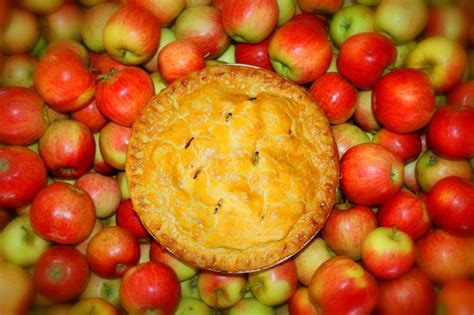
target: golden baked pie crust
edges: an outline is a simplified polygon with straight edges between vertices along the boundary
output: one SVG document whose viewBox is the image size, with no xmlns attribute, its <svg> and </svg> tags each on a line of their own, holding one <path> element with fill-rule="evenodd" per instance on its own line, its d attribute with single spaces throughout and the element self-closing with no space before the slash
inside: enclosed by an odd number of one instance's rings
<svg viewBox="0 0 474 315">
<path fill-rule="evenodd" d="M 321 228 L 334 204 L 339 171 L 337 152 L 328 121 L 305 89 L 269 71 L 250 67 L 228 66 L 210 66 L 176 81 L 151 100 L 133 126 L 129 146 L 126 169 L 130 192 L 134 208 L 147 229 L 161 244 L 182 259 L 200 268 L 231 272 L 247 272 L 261 269 L 275 264 L 298 252 Z"/>
</svg>

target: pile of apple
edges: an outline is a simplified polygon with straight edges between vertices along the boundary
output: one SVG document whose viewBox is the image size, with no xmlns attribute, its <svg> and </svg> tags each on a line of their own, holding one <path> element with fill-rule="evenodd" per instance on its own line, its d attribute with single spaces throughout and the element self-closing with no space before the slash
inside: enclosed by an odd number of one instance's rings
<svg viewBox="0 0 474 315">
<path fill-rule="evenodd" d="M 346 314 L 474 314 L 474 2 L 470 0 L 119 0 L 114 2 L 103 0 L 0 0 L 0 314 Z M 148 235 L 134 211 L 124 171 L 131 126 L 152 96 L 186 73 L 216 64 L 239 63 L 270 69 L 307 89 L 319 104 L 331 124 L 340 158 L 340 192 L 338 201 L 321 232 L 296 256 L 268 269 L 245 274 L 230 274 L 200 270 L 170 254 Z"/>
</svg>

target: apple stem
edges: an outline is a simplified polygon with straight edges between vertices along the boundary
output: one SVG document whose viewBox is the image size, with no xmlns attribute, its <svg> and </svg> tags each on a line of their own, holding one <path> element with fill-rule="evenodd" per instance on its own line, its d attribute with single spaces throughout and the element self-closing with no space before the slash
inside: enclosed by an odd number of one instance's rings
<svg viewBox="0 0 474 315">
<path fill-rule="evenodd" d="M 392 230 L 391 231 L 390 238 L 396 241 L 399 239 L 399 235 L 397 226 L 393 226 Z"/>
</svg>

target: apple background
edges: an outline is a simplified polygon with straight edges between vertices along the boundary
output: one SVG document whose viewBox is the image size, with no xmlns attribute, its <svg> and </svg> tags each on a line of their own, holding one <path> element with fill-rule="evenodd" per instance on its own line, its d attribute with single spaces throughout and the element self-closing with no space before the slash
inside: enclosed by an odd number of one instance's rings
<svg viewBox="0 0 474 315">
<path fill-rule="evenodd" d="M 0 0 L 0 314 L 199 314 L 276 314 L 280 315 L 337 314 L 474 314 L 474 23 L 474 0 L 17 0 Z M 133 209 L 124 168 L 133 123 L 151 97 L 187 73 L 217 64 L 244 64 L 271 70 L 305 88 L 327 115 L 339 153 L 341 173 L 338 201 L 322 230 L 300 252 L 275 266 L 244 275 L 199 269 L 162 248 L 145 229 Z"/>
</svg>

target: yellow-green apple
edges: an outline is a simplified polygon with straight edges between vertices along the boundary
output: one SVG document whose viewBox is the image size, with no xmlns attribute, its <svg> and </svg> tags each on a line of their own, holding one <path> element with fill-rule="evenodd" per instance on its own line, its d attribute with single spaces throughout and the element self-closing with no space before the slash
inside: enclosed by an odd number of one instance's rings
<svg viewBox="0 0 474 315">
<path fill-rule="evenodd" d="M 441 313 L 450 314 L 468 314 L 474 312 L 474 302 L 472 298 L 474 291 L 474 280 L 470 279 L 462 279 L 449 282 L 442 286 L 439 291 L 435 303 L 436 307 L 436 311 L 441 314 Z"/>
<path fill-rule="evenodd" d="M 462 237 L 474 237 L 474 184 L 471 180 L 462 178 L 455 176 L 449 176 L 438 181 L 432 188 L 428 194 L 426 204 L 429 215 L 435 224 L 446 231 Z"/>
<path fill-rule="evenodd" d="M 200 300 L 200 295 L 197 283 L 197 275 L 190 279 L 186 280 L 180 282 L 181 294 L 182 297 L 187 297 L 194 298 Z"/>
<path fill-rule="evenodd" d="M 269 46 L 269 54 L 271 63 L 275 71 L 279 74 L 299 84 L 311 82 L 315 80 L 326 72 L 331 62 L 332 56 L 332 49 L 328 39 L 324 28 L 320 27 L 315 27 L 314 23 L 303 20 L 291 21 L 278 28 L 272 36 Z"/>
<path fill-rule="evenodd" d="M 378 5 L 381 1 L 382 0 L 353 0 L 354 3 L 368 6 L 374 6 Z"/>
<path fill-rule="evenodd" d="M 314 273 L 319 266 L 323 263 L 330 258 L 334 256 L 334 253 L 323 238 L 317 237 L 307 245 L 294 257 L 294 261 L 296 269 L 297 277 L 300 283 L 304 285 L 304 286 L 308 286 Z"/>
<path fill-rule="evenodd" d="M 224 1 L 222 11 L 222 21 L 224 29 L 231 38 L 237 42 L 241 42 L 256 43 L 260 42 L 270 35 L 277 25 L 279 14 L 279 8 L 276 0 L 242 0 L 240 1 Z"/>
<path fill-rule="evenodd" d="M 120 300 L 119 291 L 121 280 L 121 278 L 114 279 L 110 279 L 99 276 L 91 271 L 89 280 L 87 285 L 80 295 L 80 299 L 95 297 L 99 297 L 106 300 L 116 307 L 120 307 Z"/>
<path fill-rule="evenodd" d="M 318 268 L 315 273 L 308 288 L 308 290 L 310 300 L 321 313 L 326 314 L 369 314 L 375 309 L 377 301 L 377 283 L 374 277 L 368 272 L 363 267 L 347 256 L 335 256 L 327 261 Z"/>
<path fill-rule="evenodd" d="M 279 10 L 277 26 L 280 26 L 286 23 L 291 20 L 296 13 L 296 1 L 294 0 L 277 0 L 278 10 Z"/>
<path fill-rule="evenodd" d="M 357 125 L 350 123 L 341 123 L 343 124 L 332 125 L 331 130 L 337 146 L 339 157 L 342 157 L 345 152 L 350 148 L 358 144 L 362 143 L 366 143 L 370 142 L 368 135 L 361 129 Z"/>
<path fill-rule="evenodd" d="M 225 31 L 223 26 L 222 13 L 214 7 L 210 6 L 199 6 L 186 9 L 179 14 L 174 24 L 174 31 L 178 40 L 189 40 L 197 44 L 206 58 L 213 59 L 222 54 L 230 44 L 231 40 Z"/>
<path fill-rule="evenodd" d="M 84 124 L 89 128 L 91 132 L 96 133 L 100 132 L 101 129 L 107 124 L 108 120 L 104 116 L 99 110 L 97 106 L 95 97 L 89 104 L 82 108 L 78 110 L 71 113 L 71 118 Z"/>
<path fill-rule="evenodd" d="M 372 93 L 371 89 L 366 91 L 358 91 L 357 106 L 353 116 L 355 123 L 361 128 L 365 131 L 369 131 L 373 132 L 378 130 L 382 127 L 375 117 L 372 110 Z"/>
<path fill-rule="evenodd" d="M 382 75 L 386 68 L 395 61 L 397 52 L 395 46 L 392 41 L 385 36 L 377 32 L 367 32 L 363 33 L 359 33 L 350 37 L 341 44 L 337 60 L 337 71 L 356 87 L 363 90 L 371 89 Z"/>
<path fill-rule="evenodd" d="M 174 32 L 174 31 L 169 28 L 162 27 L 160 30 L 160 39 L 158 47 L 155 53 L 152 58 L 149 59 L 143 66 L 150 74 L 154 83 L 153 73 L 157 73 L 160 77 L 161 79 L 161 76 L 158 71 L 158 56 L 162 49 L 168 44 L 176 40 L 176 36 Z M 156 85 L 155 86 L 155 93 L 157 92 Z"/>
<path fill-rule="evenodd" d="M 61 182 L 54 182 L 41 190 L 36 196 L 33 201 L 30 212 L 31 225 L 36 233 L 43 238 L 49 240 L 62 244 L 77 244 L 85 240 L 89 235 L 93 228 L 95 221 L 95 212 L 94 205 L 90 196 L 83 190 L 67 183 Z"/>
<path fill-rule="evenodd" d="M 10 13 L 9 19 L 4 30 L 0 34 L 0 52 L 7 55 L 27 53 L 33 48 L 40 37 L 40 25 L 39 18 L 31 12 L 20 8 L 13 8 Z"/>
<path fill-rule="evenodd" d="M 104 161 L 111 166 L 116 169 L 120 170 L 124 170 L 127 156 L 128 144 L 131 134 L 133 128 L 119 125 L 113 122 L 109 122 L 106 126 L 104 126 L 100 132 L 99 139 L 99 147 Z"/>
<path fill-rule="evenodd" d="M 190 297 L 181 297 L 176 311 L 175 314 L 179 314 L 184 315 L 189 314 L 189 315 L 193 314 L 200 315 L 212 315 L 213 311 L 210 310 L 212 309 L 199 299 Z"/>
<path fill-rule="evenodd" d="M 83 62 L 84 60 L 80 55 L 68 49 L 56 49 L 48 52 L 39 60 L 34 73 L 34 86 L 38 93 L 51 108 L 62 113 L 78 110 L 86 105 L 93 99 L 95 91 L 95 79 L 92 73 Z"/>
<path fill-rule="evenodd" d="M 28 205 L 33 200 L 37 193 L 45 187 L 47 183 L 47 170 L 41 157 L 33 151 L 23 146 L 6 146 L 0 148 L 0 186 L 2 189 L 0 192 L 0 207 L 11 208 L 17 208 Z"/>
<path fill-rule="evenodd" d="M 41 313 L 42 312 L 43 312 L 48 315 L 61 315 L 68 314 L 69 310 L 72 306 L 72 304 L 66 302 L 57 304 L 51 301 L 47 301 L 49 302 L 45 304 L 47 305 L 36 305 L 35 303 L 36 309 L 32 309 L 33 314 L 36 311 Z"/>
<path fill-rule="evenodd" d="M 87 260 L 92 271 L 100 276 L 110 278 L 118 278 L 123 276 L 125 272 L 138 263 L 140 256 L 140 249 L 138 239 L 128 230 L 122 227 L 116 226 L 107 226 L 103 228 L 91 239 L 87 248 Z"/>
<path fill-rule="evenodd" d="M 416 194 L 407 189 L 403 188 L 392 197 L 380 206 L 377 212 L 377 221 L 379 226 L 384 227 L 392 227 L 397 229 L 406 233 L 415 241 L 428 232 L 432 225 L 431 220 L 426 207 L 426 195 L 420 192 Z"/>
<path fill-rule="evenodd" d="M 232 306 L 236 304 L 243 298 L 247 283 L 247 274 L 234 274 L 217 272 L 205 270 L 200 270 L 197 276 L 197 286 L 201 300 L 209 306 L 213 308 L 222 309 L 230 308 Z"/>
<path fill-rule="evenodd" d="M 357 102 L 357 89 L 348 82 L 337 72 L 329 72 L 322 75 L 313 82 L 308 90 L 324 113 L 331 124 L 340 124 L 348 121 L 356 110 Z"/>
<path fill-rule="evenodd" d="M 413 192 L 417 192 L 421 191 L 421 189 L 417 181 L 415 172 L 416 166 L 418 159 L 421 155 L 421 153 L 416 159 L 412 161 L 405 164 L 404 173 L 404 180 L 403 185 L 407 188 L 411 190 Z"/>
<path fill-rule="evenodd" d="M 2 113 L 0 117 L 0 143 L 7 145 L 29 145 L 35 142 L 44 134 L 48 127 L 49 123 L 49 119 L 46 113 L 45 105 L 42 99 L 33 89 L 18 86 L 0 87 L 0 98 L 2 101 L 0 104 L 0 109 Z"/>
<path fill-rule="evenodd" d="M 33 283 L 31 274 L 19 266 L 15 264 L 4 262 L 0 262 L 0 311 L 5 314 L 26 314 L 30 308 L 34 300 L 35 290 Z"/>
<path fill-rule="evenodd" d="M 439 93 L 445 93 L 460 83 L 466 71 L 467 63 L 467 54 L 465 49 L 456 41 L 443 37 L 436 36 L 421 40 L 413 49 L 408 56 L 406 62 L 406 67 L 418 69 L 424 71 L 429 77 L 435 89 Z"/>
<path fill-rule="evenodd" d="M 131 4 L 127 4 L 121 6 L 108 20 L 103 31 L 103 43 L 105 50 L 111 57 L 124 64 L 131 65 L 138 65 L 143 63 L 150 59 L 157 50 L 160 38 L 160 23 L 154 14 L 148 10 L 140 6 Z"/>
<path fill-rule="evenodd" d="M 236 45 L 235 45 L 231 43 L 228 47 L 216 60 L 230 64 L 232 64 L 236 62 L 235 53 L 236 49 Z"/>
<path fill-rule="evenodd" d="M 420 314 L 428 315 L 434 313 L 436 300 L 436 293 L 432 282 L 425 274 L 416 267 L 412 267 L 408 272 L 397 278 L 389 280 L 380 280 L 378 283 L 378 301 L 376 309 L 376 314 L 385 315 L 408 314 Z"/>
<path fill-rule="evenodd" d="M 91 172 L 83 175 L 76 180 L 75 186 L 87 192 L 91 197 L 95 207 L 96 218 L 105 218 L 115 213 L 121 201 L 120 189 L 119 189 L 117 181 L 112 177 L 93 172 Z"/>
<path fill-rule="evenodd" d="M 340 10 L 343 7 L 344 1 L 342 0 L 297 0 L 297 4 L 300 9 L 304 12 L 309 12 L 319 14 L 325 14 L 330 15 L 334 14 Z"/>
<path fill-rule="evenodd" d="M 454 4 L 439 6 L 432 8 L 429 12 L 429 17 L 424 30 L 424 37 L 442 36 L 456 41 L 464 47 L 468 46 L 470 39 L 470 31 L 471 23 L 469 14 L 459 5 Z"/>
<path fill-rule="evenodd" d="M 385 128 L 381 128 L 373 137 L 372 142 L 377 143 L 385 147 L 400 157 L 401 160 L 405 163 L 412 161 L 418 157 L 421 152 L 421 141 L 419 133 L 397 133 Z"/>
<path fill-rule="evenodd" d="M 416 131 L 427 125 L 435 112 L 435 91 L 428 77 L 424 72 L 414 69 L 398 69 L 392 71 L 381 78 L 375 85 L 372 92 L 372 109 L 376 119 L 390 131 L 398 133 L 408 133 Z"/>
<path fill-rule="evenodd" d="M 461 83 L 454 87 L 449 93 L 446 100 L 446 105 L 453 106 L 461 106 L 465 105 L 474 107 L 474 80 L 468 80 Z"/>
<path fill-rule="evenodd" d="M 396 46 L 397 53 L 397 57 L 394 63 L 390 65 L 390 66 L 386 69 L 390 71 L 394 69 L 401 68 L 405 67 L 405 64 L 408 56 L 412 50 L 416 47 L 417 43 L 416 41 L 412 41 L 408 43 Z"/>
<path fill-rule="evenodd" d="M 95 151 L 95 143 L 92 134 L 86 125 L 73 120 L 68 119 L 58 121 L 51 124 L 43 135 L 39 138 L 39 152 L 45 163 L 47 170 L 52 174 L 61 178 L 77 178 L 86 173 L 91 167 L 93 163 Z"/>
<path fill-rule="evenodd" d="M 37 292 L 42 294 L 47 298 L 56 303 L 68 301 L 79 296 L 86 286 L 89 279 L 89 269 L 86 258 L 74 247 L 66 245 L 55 245 L 48 248 L 40 257 L 34 268 L 33 275 L 33 282 Z"/>
<path fill-rule="evenodd" d="M 275 310 L 270 306 L 266 305 L 262 303 L 258 300 L 254 298 L 244 298 L 237 303 L 228 310 L 228 315 L 246 315 L 250 314 L 261 315 L 275 315 Z"/>
<path fill-rule="evenodd" d="M 174 271 L 168 266 L 162 263 L 148 262 L 133 267 L 126 272 L 122 279 L 120 287 L 120 301 L 125 311 L 131 314 L 146 314 L 149 312 L 156 312 L 159 314 L 173 314 L 178 307 L 180 296 L 180 283 Z"/>
<path fill-rule="evenodd" d="M 191 72 L 200 70 L 205 67 L 205 58 L 202 50 L 195 42 L 188 40 L 176 40 L 163 47 L 158 56 L 158 69 L 163 79 L 169 84 L 181 77 Z"/>
<path fill-rule="evenodd" d="M 415 169 L 415 174 L 417 182 L 423 192 L 428 193 L 436 183 L 436 182 L 445 177 L 452 176 L 458 176 L 462 178 L 469 179 L 473 173 L 469 160 L 465 159 L 461 160 L 456 160 L 446 159 L 436 154 L 431 150 L 425 150 L 416 162 Z"/>
<path fill-rule="evenodd" d="M 159 262 L 169 265 L 173 269 L 177 275 L 179 280 L 182 281 L 187 280 L 195 276 L 198 271 L 196 267 L 186 262 L 181 260 L 175 256 L 166 249 L 161 246 L 157 241 L 152 241 L 150 248 L 150 261 Z"/>
<path fill-rule="evenodd" d="M 451 234 L 441 229 L 435 229 L 416 242 L 416 259 L 415 263 L 417 267 L 429 277 L 435 284 L 440 285 L 445 284 L 451 281 L 462 279 L 472 278 L 474 262 L 474 237 L 469 237 L 463 238 Z"/>
<path fill-rule="evenodd" d="M 128 187 L 128 182 L 126 174 L 122 171 L 117 173 L 116 178 L 118 182 L 121 193 L 122 199 L 122 201 L 129 199 L 130 199 L 130 193 Z"/>
<path fill-rule="evenodd" d="M 25 87 L 29 88 L 33 86 L 33 73 L 35 68 L 38 61 L 35 57 L 28 54 L 16 54 L 14 55 L 8 56 L 4 59 L 4 63 L 2 67 L 0 67 L 0 87 L 11 86 L 18 86 Z"/>
<path fill-rule="evenodd" d="M 249 287 L 253 295 L 257 300 L 266 305 L 273 306 L 279 305 L 287 301 L 293 295 L 297 288 L 298 278 L 295 263 L 293 259 L 289 259 L 272 267 L 259 271 L 253 272 L 248 275 L 248 281 Z"/>
<path fill-rule="evenodd" d="M 150 73 L 150 76 L 153 82 L 154 86 L 154 90 L 155 94 L 157 94 L 161 92 L 162 90 L 168 86 L 161 76 L 161 74 L 157 71 Z"/>
<path fill-rule="evenodd" d="M 119 6 L 116 2 L 105 2 L 86 9 L 83 13 L 81 27 L 81 36 L 84 43 L 88 48 L 95 52 L 99 53 L 105 50 L 104 46 L 103 33 L 106 24 L 109 18 L 118 10 Z"/>
<path fill-rule="evenodd" d="M 102 114 L 114 122 L 124 126 L 131 127 L 140 114 L 143 109 L 154 94 L 154 85 L 148 73 L 144 70 L 138 67 L 130 66 L 117 71 L 113 70 L 106 74 L 101 75 L 96 87 L 96 91 L 95 98 L 98 109 Z"/>
<path fill-rule="evenodd" d="M 361 247 L 363 242 L 372 230 L 377 227 L 377 220 L 375 215 L 369 207 L 359 205 L 339 204 L 335 206 L 322 230 L 322 235 L 328 246 L 338 255 L 350 256 L 354 260 L 360 260 L 361 256 Z"/>
<path fill-rule="evenodd" d="M 42 238 L 37 234 L 33 230 L 29 216 L 18 216 L 7 224 L 0 234 L 0 255 L 4 261 L 12 263 L 24 268 L 34 266 L 41 255 L 49 246 L 49 242 Z"/>
<path fill-rule="evenodd" d="M 419 34 L 421 34 L 424 29 L 428 19 L 429 11 L 425 0 L 382 0 L 376 8 L 374 22 L 376 30 L 388 35 L 396 45 L 405 44 L 416 39 Z"/>
<path fill-rule="evenodd" d="M 297 290 L 288 301 L 288 309 L 290 314 L 295 315 L 319 315 L 319 313 L 315 306 L 311 302 L 309 298 L 309 292 L 308 288 L 303 286 L 298 288 Z"/>
<path fill-rule="evenodd" d="M 130 199 L 126 199 L 121 202 L 115 212 L 116 216 L 116 225 L 126 228 L 133 233 L 138 239 L 146 239 L 150 238 L 150 235 L 143 225 L 135 211 L 132 203 Z M 116 181 L 118 187 L 118 181 Z"/>
<path fill-rule="evenodd" d="M 93 134 L 95 144 L 96 148 L 94 157 L 93 168 L 96 172 L 106 175 L 113 175 L 116 173 L 116 169 L 107 163 L 105 161 L 101 153 L 99 139 L 100 141 L 100 133 L 99 132 Z"/>
<path fill-rule="evenodd" d="M 235 46 L 235 60 L 237 63 L 250 65 L 259 67 L 264 68 L 269 70 L 273 70 L 270 60 L 268 49 L 271 37 L 269 37 L 263 41 L 259 43 L 254 44 L 246 43 L 237 43 Z"/>
<path fill-rule="evenodd" d="M 374 31 L 374 10 L 368 6 L 362 5 L 351 5 L 343 8 L 335 13 L 331 19 L 329 27 L 331 39 L 331 41 L 336 47 L 340 47 L 345 40 L 351 36 L 359 33 L 372 32 Z"/>
<path fill-rule="evenodd" d="M 459 160 L 474 157 L 474 128 L 474 106 L 445 106 L 438 109 L 431 120 L 428 126 L 428 141 L 432 150 L 437 154 L 448 159 L 452 159 Z"/>
<path fill-rule="evenodd" d="M 340 161 L 341 177 L 340 184 L 343 192 L 349 200 L 357 204 L 370 206 L 381 204 L 387 200 L 399 190 L 403 182 L 404 169 L 404 165 L 400 158 L 382 146 L 374 143 L 363 143 L 350 148 L 342 157 Z"/>
<path fill-rule="evenodd" d="M 415 262 L 415 244 L 412 238 L 406 233 L 400 230 L 396 227 L 377 227 L 371 231 L 363 241 L 361 248 L 361 260 L 364 267 L 368 271 L 373 275 L 380 279 L 387 280 L 394 279 L 408 272 Z"/>
<path fill-rule="evenodd" d="M 175 19 L 184 9 L 186 4 L 186 0 L 127 0 L 129 1 L 120 0 L 123 2 L 127 2 L 131 4 L 139 5 L 145 8 L 151 12 L 155 15 L 158 21 L 159 25 L 164 26 L 170 26 Z"/>
<path fill-rule="evenodd" d="M 106 300 L 102 298 L 96 297 L 85 298 L 81 299 L 75 303 L 68 311 L 67 315 L 97 314 L 106 315 L 119 315 L 119 310 L 112 304 Z"/>
<path fill-rule="evenodd" d="M 65 1 L 63 0 L 51 0 L 47 1 L 27 0 L 21 0 L 17 2 L 19 3 L 19 5 L 25 9 L 35 14 L 40 15 L 47 15 L 52 13 L 56 11 L 62 6 Z"/>
<path fill-rule="evenodd" d="M 92 229 L 87 238 L 83 241 L 75 245 L 75 248 L 81 252 L 81 254 L 86 255 L 87 253 L 87 247 L 92 238 L 104 227 L 104 223 L 98 218 L 96 218 Z"/>
<path fill-rule="evenodd" d="M 139 264 L 144 263 L 150 261 L 150 248 L 151 246 L 149 238 L 144 240 L 140 240 L 139 247 L 140 245 L 140 253 Z"/>
<path fill-rule="evenodd" d="M 58 40 L 62 40 L 69 39 L 77 41 L 81 41 L 81 34 L 82 12 L 81 8 L 78 3 L 70 2 L 65 2 L 59 9 L 43 17 L 42 18 L 42 35 L 46 40 L 48 42 L 52 42 Z"/>
<path fill-rule="evenodd" d="M 212 6 L 212 0 L 185 0 L 185 8 L 187 8 L 199 6 Z"/>
</svg>

